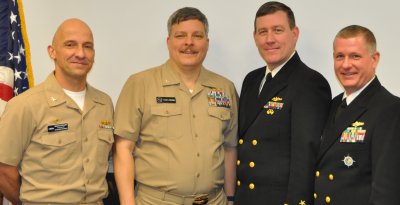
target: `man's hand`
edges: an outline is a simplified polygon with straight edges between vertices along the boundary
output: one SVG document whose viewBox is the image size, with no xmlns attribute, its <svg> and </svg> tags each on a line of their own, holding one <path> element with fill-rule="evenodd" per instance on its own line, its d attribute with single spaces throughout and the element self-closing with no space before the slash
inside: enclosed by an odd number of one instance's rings
<svg viewBox="0 0 400 205">
<path fill-rule="evenodd" d="M 13 205 L 20 205 L 22 204 L 19 198 L 20 184 L 19 180 L 20 178 L 19 173 L 17 167 L 9 165 L 2 163 L 0 163 L 0 193 L 5 196 L 5 198 L 6 198 L 11 201 Z M 2 204 L 2 200 L 3 196 L 1 198 L 1 202 Z"/>
</svg>

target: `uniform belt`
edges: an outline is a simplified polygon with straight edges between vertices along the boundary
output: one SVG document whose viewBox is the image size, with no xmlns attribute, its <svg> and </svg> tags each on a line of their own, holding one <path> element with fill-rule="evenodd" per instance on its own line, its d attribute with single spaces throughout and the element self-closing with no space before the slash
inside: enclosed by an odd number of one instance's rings
<svg viewBox="0 0 400 205">
<path fill-rule="evenodd" d="M 165 201 L 172 202 L 179 204 L 189 205 L 205 205 L 211 199 L 215 198 L 222 190 L 222 188 L 215 189 L 209 193 L 205 194 L 189 195 L 181 195 L 164 191 L 159 189 L 148 186 L 138 183 L 136 187 L 138 192 L 141 192 L 152 196 L 153 197 L 160 199 Z"/>
<path fill-rule="evenodd" d="M 74 203 L 68 204 L 70 203 L 37 203 L 23 202 L 23 205 L 103 205 L 103 201 L 98 201 L 100 202 L 83 203 Z"/>
</svg>

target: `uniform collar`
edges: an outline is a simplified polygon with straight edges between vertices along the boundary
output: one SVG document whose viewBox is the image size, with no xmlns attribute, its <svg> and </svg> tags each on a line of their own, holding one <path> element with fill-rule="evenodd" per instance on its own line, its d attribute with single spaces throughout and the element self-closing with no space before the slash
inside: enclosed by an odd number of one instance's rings
<svg viewBox="0 0 400 205">
<path fill-rule="evenodd" d="M 49 74 L 45 82 L 46 93 L 47 101 L 48 103 L 51 107 L 61 105 L 59 104 L 67 103 L 67 106 L 79 109 L 79 108 L 70 97 L 66 95 L 62 88 L 56 79 L 54 75 L 54 71 L 50 74 Z M 106 99 L 98 94 L 97 93 L 93 87 L 88 84 L 86 86 L 85 107 L 89 107 L 87 108 L 93 107 L 93 105 L 97 103 L 102 104 L 106 104 Z"/>
<path fill-rule="evenodd" d="M 345 91 L 342 98 L 342 100 L 346 98 L 346 104 L 348 105 L 369 85 L 376 77 L 375 75 L 373 78 L 360 89 L 356 91 L 349 95 L 345 94 L 347 93 Z"/>
<path fill-rule="evenodd" d="M 291 58 L 295 55 L 296 51 L 293 51 L 293 53 L 291 55 L 285 62 L 278 66 L 274 69 L 271 71 L 268 67 L 268 65 L 266 65 L 265 78 L 270 71 L 272 77 L 276 77 L 275 76 L 290 59 L 293 59 Z"/>
<path fill-rule="evenodd" d="M 200 84 L 206 87 L 216 88 L 218 85 L 217 81 L 216 83 L 214 76 L 213 78 L 213 73 L 212 73 L 203 67 L 201 70 L 200 75 L 198 81 Z"/>
<path fill-rule="evenodd" d="M 162 67 L 161 71 L 162 85 L 164 86 L 175 85 L 180 84 L 180 78 L 178 74 L 175 70 L 175 67 L 171 60 L 168 60 Z"/>
<path fill-rule="evenodd" d="M 162 67 L 162 85 L 165 86 L 173 85 L 177 85 L 181 84 L 181 81 L 179 76 L 175 69 L 176 69 L 174 64 L 169 59 Z M 203 86 L 208 87 L 215 87 L 218 85 L 212 77 L 212 73 L 202 66 L 201 69 L 199 77 L 197 81 L 197 83 Z"/>
</svg>

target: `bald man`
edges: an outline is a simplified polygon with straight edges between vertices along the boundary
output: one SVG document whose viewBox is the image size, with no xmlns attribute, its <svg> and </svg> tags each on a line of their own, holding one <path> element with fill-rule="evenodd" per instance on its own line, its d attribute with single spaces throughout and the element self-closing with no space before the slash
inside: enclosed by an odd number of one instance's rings
<svg viewBox="0 0 400 205">
<path fill-rule="evenodd" d="M 105 178 L 108 167 L 108 157 L 113 141 L 113 105 L 109 96 L 87 84 L 87 76 L 93 65 L 95 53 L 92 33 L 87 24 L 78 19 L 68 19 L 61 24 L 55 33 L 52 44 L 48 46 L 48 53 L 55 65 L 54 70 L 43 83 L 14 98 L 8 102 L 0 123 L 0 192 L 15 205 L 70 204 L 101 205 L 107 194 L 107 184 Z"/>
</svg>

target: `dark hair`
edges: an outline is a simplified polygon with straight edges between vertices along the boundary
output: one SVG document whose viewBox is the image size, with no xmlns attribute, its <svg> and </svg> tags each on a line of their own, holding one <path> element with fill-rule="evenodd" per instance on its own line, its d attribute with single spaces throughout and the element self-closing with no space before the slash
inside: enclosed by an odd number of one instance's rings
<svg viewBox="0 0 400 205">
<path fill-rule="evenodd" d="M 208 21 L 206 17 L 199 9 L 191 7 L 185 7 L 180 9 L 179 9 L 176 11 L 169 17 L 167 26 L 168 30 L 168 35 L 172 34 L 171 33 L 172 26 L 181 22 L 189 20 L 198 20 L 203 23 L 205 30 L 206 35 L 208 36 Z"/>
<path fill-rule="evenodd" d="M 376 39 L 372 31 L 371 32 L 368 28 L 358 25 L 351 25 L 342 29 L 336 34 L 334 43 L 335 42 L 337 38 L 346 38 L 344 39 L 355 37 L 360 35 L 364 38 L 368 48 L 369 48 L 370 52 L 373 53 L 376 51 Z"/>
<path fill-rule="evenodd" d="M 291 29 L 292 29 L 296 26 L 294 13 L 293 12 L 290 7 L 280 2 L 274 1 L 271 1 L 264 3 L 258 10 L 255 17 L 254 24 L 254 31 L 256 31 L 256 19 L 259 17 L 266 16 L 264 15 L 272 14 L 278 11 L 282 11 L 286 13 L 288 18 L 289 22 L 288 22 Z"/>
</svg>

